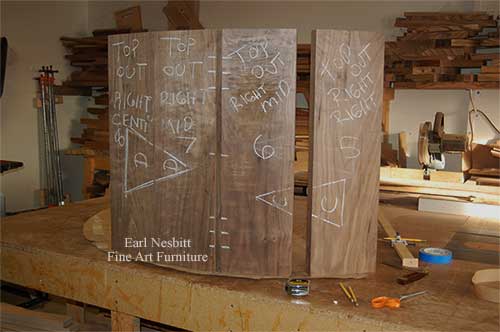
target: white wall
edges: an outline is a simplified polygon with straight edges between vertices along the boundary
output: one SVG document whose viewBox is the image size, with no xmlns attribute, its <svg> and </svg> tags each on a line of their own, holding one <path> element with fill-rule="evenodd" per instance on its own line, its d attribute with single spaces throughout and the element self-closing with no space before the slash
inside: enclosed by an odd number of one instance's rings
<svg viewBox="0 0 500 332">
<path fill-rule="evenodd" d="M 249 1 L 203 1 L 200 8 L 200 21 L 207 28 L 256 28 L 260 27 L 287 28 L 297 28 L 298 43 L 309 43 L 312 29 L 341 29 L 379 31 L 384 33 L 387 39 L 393 39 L 404 31 L 393 27 L 395 18 L 402 16 L 405 11 L 462 11 L 485 10 L 498 14 L 498 1 L 324 1 L 320 2 L 310 1 L 275 1 L 271 2 Z M 426 121 L 433 121 L 435 112 L 440 111 L 445 113 L 445 130 L 451 133 L 467 133 L 467 116 L 469 108 L 468 93 L 464 91 L 436 90 L 398 90 L 391 106 L 390 121 L 390 129 L 393 134 L 402 131 L 408 132 L 409 158 L 409 167 L 419 168 L 417 160 L 417 137 L 419 124 Z M 486 112 L 496 124 L 500 126 L 500 104 L 497 90 L 483 90 L 477 98 L 476 106 Z M 490 128 L 485 124 L 483 119 L 476 119 L 475 140 L 485 141 L 494 137 Z M 447 169 L 457 171 L 461 169 L 460 155 L 447 155 Z"/>
<path fill-rule="evenodd" d="M 1 1 L 1 35 L 7 37 L 9 43 L 5 90 L 1 98 L 0 121 L 1 149 L 0 159 L 23 161 L 24 168 L 0 176 L 0 190 L 6 197 L 6 211 L 17 211 L 38 207 L 38 191 L 41 187 L 40 159 L 38 123 L 38 110 L 33 107 L 38 84 L 32 79 L 38 75 L 37 70 L 43 65 L 51 64 L 60 71 L 58 79 L 66 78 L 73 69 L 64 58 L 65 52 L 59 40 L 60 35 L 76 36 L 87 34 L 87 3 L 75 1 L 69 2 L 45 2 Z M 79 119 L 85 108 L 86 99 L 79 97 L 64 97 L 64 104 L 57 106 L 60 146 L 62 150 L 71 146 L 70 137 L 80 134 Z M 65 182 L 65 191 L 70 193 L 74 199 L 81 198 L 82 162 L 78 157 L 63 157 L 63 170 Z"/>
</svg>

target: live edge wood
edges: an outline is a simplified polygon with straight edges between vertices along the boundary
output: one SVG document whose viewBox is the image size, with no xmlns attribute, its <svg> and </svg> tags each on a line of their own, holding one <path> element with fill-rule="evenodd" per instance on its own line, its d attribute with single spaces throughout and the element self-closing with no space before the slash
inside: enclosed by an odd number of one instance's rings
<svg viewBox="0 0 500 332">
<path fill-rule="evenodd" d="M 190 240 L 190 247 L 169 248 L 165 253 L 171 255 L 207 255 L 208 261 L 159 262 L 161 264 L 192 272 L 254 277 L 290 276 L 291 270 L 291 246 L 293 199 L 293 185 L 296 30 L 196 30 L 143 33 L 111 36 L 109 40 L 110 114 L 112 237 L 113 249 L 132 255 L 139 253 L 157 255 L 158 248 L 125 248 L 125 237 L 139 240 L 153 238 Z"/>
<path fill-rule="evenodd" d="M 380 160 L 381 129 L 381 112 L 383 89 L 383 64 L 384 42 L 383 37 L 380 33 L 324 30 L 313 31 L 312 56 L 312 77 L 311 81 L 312 101 L 310 120 L 313 135 L 310 140 L 310 159 L 309 172 L 311 188 L 309 198 L 309 225 L 310 275 L 314 277 L 362 277 L 375 269 L 376 249 L 379 164 L 374 162 Z"/>
</svg>

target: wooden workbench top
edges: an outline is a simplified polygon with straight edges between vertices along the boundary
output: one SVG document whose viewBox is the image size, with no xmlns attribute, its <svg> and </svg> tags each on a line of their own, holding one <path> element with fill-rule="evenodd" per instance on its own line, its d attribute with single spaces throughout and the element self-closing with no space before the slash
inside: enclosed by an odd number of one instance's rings
<svg viewBox="0 0 500 332">
<path fill-rule="evenodd" d="M 275 279 L 261 280 L 196 275 L 141 263 L 115 263 L 107 261 L 107 254 L 92 246 L 83 236 L 82 227 L 84 220 L 109 205 L 104 199 L 96 199 L 60 208 L 54 208 L 16 215 L 2 220 L 2 280 L 47 292 L 56 295 L 190 330 L 320 330 L 337 331 L 354 330 L 387 331 L 402 330 L 497 331 L 499 324 L 499 305 L 478 299 L 473 293 L 471 278 L 476 270 L 498 266 L 478 262 L 455 259 L 449 266 L 431 265 L 430 275 L 407 286 L 398 285 L 395 280 L 403 272 L 380 262 L 398 260 L 395 252 L 385 243 L 379 242 L 377 272 L 365 279 L 343 281 L 353 287 L 361 301 L 357 309 L 346 300 L 338 285 L 339 280 L 318 279 L 311 282 L 311 295 L 298 299 L 287 296 L 283 290 L 284 280 Z M 384 205 L 396 229 L 406 236 L 428 239 L 426 246 L 446 246 L 457 232 L 471 232 L 498 236 L 498 224 L 487 220 L 417 212 L 407 207 Z M 296 198 L 294 248 L 295 270 L 300 271 L 304 266 L 302 251 L 305 213 L 305 198 Z M 430 293 L 403 303 L 401 309 L 372 309 L 369 304 L 370 298 L 383 295 L 394 296 L 426 289 Z"/>
</svg>

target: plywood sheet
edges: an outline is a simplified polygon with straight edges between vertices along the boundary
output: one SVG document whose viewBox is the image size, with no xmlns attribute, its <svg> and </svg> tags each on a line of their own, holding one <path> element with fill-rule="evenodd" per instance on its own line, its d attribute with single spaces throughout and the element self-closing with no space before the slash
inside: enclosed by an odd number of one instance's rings
<svg viewBox="0 0 500 332">
<path fill-rule="evenodd" d="M 264 276 L 288 276 L 291 271 L 291 248 L 293 215 L 293 171 L 294 149 L 295 93 L 296 30 L 262 30 L 222 30 L 221 120 L 221 212 L 217 232 L 218 270 L 232 273 L 247 274 L 256 274 Z"/>
<path fill-rule="evenodd" d="M 310 274 L 314 277 L 360 277 L 375 270 L 376 249 L 378 186 L 381 132 L 381 111 L 383 88 L 383 36 L 377 33 L 324 30 L 313 31 L 312 59 L 313 63 L 313 76 L 312 80 L 313 103 L 310 127 L 313 133 L 310 143 L 310 169 L 309 173 L 311 186 L 309 206 L 310 230 L 309 234 L 310 266 Z"/>
</svg>

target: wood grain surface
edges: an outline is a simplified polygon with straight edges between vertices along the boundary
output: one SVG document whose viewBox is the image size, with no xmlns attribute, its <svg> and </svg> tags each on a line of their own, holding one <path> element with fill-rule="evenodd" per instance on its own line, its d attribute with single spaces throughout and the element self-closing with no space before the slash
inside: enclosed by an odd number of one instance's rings
<svg viewBox="0 0 500 332">
<path fill-rule="evenodd" d="M 291 271 L 291 260 L 293 212 L 293 171 L 294 149 L 296 32 L 290 29 L 275 30 L 222 30 L 222 111 L 221 146 L 221 220 L 217 235 L 219 269 L 230 273 L 253 274 L 264 276 L 288 276 Z"/>
<path fill-rule="evenodd" d="M 110 118 L 109 126 L 110 140 L 112 223 L 112 248 L 126 254 L 136 253 L 137 249 L 125 248 L 125 237 L 132 237 L 136 238 L 155 235 L 156 230 L 154 219 L 155 208 L 153 204 L 155 195 L 154 188 L 150 183 L 154 179 L 152 170 L 155 165 L 154 160 L 154 131 L 152 123 L 154 111 L 153 101 L 154 73 L 152 69 L 154 65 L 153 40 L 155 34 L 147 33 L 116 35 L 109 37 L 108 63 L 110 96 L 109 100 Z"/>
<path fill-rule="evenodd" d="M 313 66 L 311 84 L 313 106 L 311 107 L 310 126 L 313 134 L 310 143 L 310 161 L 309 172 L 311 187 L 309 199 L 309 228 L 310 274 L 314 277 L 362 277 L 375 270 L 376 254 L 377 211 L 381 131 L 381 111 L 383 88 L 383 36 L 377 33 L 324 30 L 313 31 L 312 56 Z"/>
<path fill-rule="evenodd" d="M 191 30 L 147 33 L 111 36 L 109 41 L 110 113 L 110 133 L 112 169 L 112 249 L 134 256 L 152 254 L 153 263 L 195 272 L 257 277 L 288 276 L 291 272 L 291 251 L 292 231 L 296 37 L 295 30 Z M 207 261 L 160 261 L 157 254 L 162 251 L 169 255 L 207 255 Z M 150 246 L 152 239 L 189 241 L 189 245 L 163 249 Z M 126 247 L 125 238 L 146 239 L 147 247 Z"/>
<path fill-rule="evenodd" d="M 160 264 L 180 266 L 200 270 L 212 270 L 213 258 L 207 261 L 173 262 L 164 261 L 156 255 L 162 248 L 152 247 L 150 240 L 154 238 L 164 240 L 190 240 L 189 247 L 183 245 L 165 250 L 169 254 L 209 255 L 210 229 L 209 220 L 215 206 L 214 186 L 215 164 L 210 155 L 216 148 L 216 121 L 215 90 L 208 89 L 215 86 L 215 75 L 209 71 L 215 70 L 215 62 L 208 57 L 215 55 L 216 33 L 210 30 L 164 32 L 114 36 L 110 38 L 110 81 L 111 134 L 113 232 L 113 249 L 127 253 L 153 254 L 153 259 Z M 125 248 L 125 241 L 127 237 L 139 240 L 147 239 L 147 247 L 137 248 Z M 124 75 L 120 77 L 120 69 L 125 68 Z M 130 77 L 135 70 L 137 75 Z M 120 104 L 121 98 L 125 104 Z"/>
</svg>

